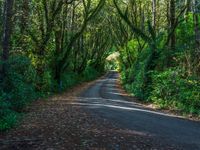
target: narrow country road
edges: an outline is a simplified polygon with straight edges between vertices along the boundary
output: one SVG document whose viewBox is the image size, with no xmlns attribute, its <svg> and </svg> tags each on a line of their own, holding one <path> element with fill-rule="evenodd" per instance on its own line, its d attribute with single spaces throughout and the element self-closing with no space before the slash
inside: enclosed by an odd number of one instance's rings
<svg viewBox="0 0 200 150">
<path fill-rule="evenodd" d="M 149 135 L 155 138 L 160 141 L 178 146 L 182 149 L 195 150 L 200 150 L 200 122 L 189 121 L 189 120 L 179 118 L 175 116 L 151 110 L 146 108 L 141 105 L 134 102 L 126 101 L 126 99 L 119 91 L 116 85 L 118 79 L 118 75 L 116 72 L 112 71 L 104 78 L 100 80 L 95 84 L 81 94 L 78 101 L 72 104 L 79 105 L 85 109 L 89 110 L 93 115 L 100 116 L 116 124 L 121 128 L 123 128 Z"/>
<path fill-rule="evenodd" d="M 123 95 L 118 83 L 118 74 L 113 71 L 104 76 L 99 80 L 81 84 L 61 94 L 55 95 L 45 100 L 36 101 L 26 109 L 26 114 L 17 126 L 6 132 L 0 133 L 0 150 L 200 150 L 200 122 L 191 121 L 156 111 L 150 109 L 129 99 Z"/>
</svg>

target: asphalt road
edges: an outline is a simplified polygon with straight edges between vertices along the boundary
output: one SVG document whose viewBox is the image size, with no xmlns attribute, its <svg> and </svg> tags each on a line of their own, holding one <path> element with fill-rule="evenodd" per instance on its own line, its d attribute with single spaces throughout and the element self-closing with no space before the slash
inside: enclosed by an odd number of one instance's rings
<svg viewBox="0 0 200 150">
<path fill-rule="evenodd" d="M 200 122 L 191 121 L 186 119 L 179 118 L 179 117 L 149 109 L 135 102 L 127 101 L 127 98 L 121 94 L 116 86 L 116 83 L 118 79 L 118 74 L 112 70 L 106 77 L 98 81 L 88 89 L 81 94 L 79 100 L 76 104 L 88 109 L 94 114 L 102 117 L 118 125 L 119 127 L 139 132 L 150 135 L 155 138 L 165 143 L 171 144 L 178 145 L 183 149 L 194 150 L 200 150 Z"/>
</svg>

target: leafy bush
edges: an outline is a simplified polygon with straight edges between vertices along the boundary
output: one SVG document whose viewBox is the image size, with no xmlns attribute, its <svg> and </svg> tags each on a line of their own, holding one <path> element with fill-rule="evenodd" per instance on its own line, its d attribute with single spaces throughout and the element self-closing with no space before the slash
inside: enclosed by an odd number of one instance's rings
<svg viewBox="0 0 200 150">
<path fill-rule="evenodd" d="M 96 79 L 100 74 L 97 70 L 90 66 L 87 66 L 85 70 L 84 70 L 82 74 L 83 80 L 88 81 Z"/>
<path fill-rule="evenodd" d="M 132 67 L 129 69 L 127 69 L 125 75 L 124 73 L 122 74 L 126 81 L 125 86 L 125 87 L 129 92 L 133 93 L 133 95 L 138 97 L 139 98 L 143 100 L 147 100 L 149 95 L 151 91 L 150 85 L 151 85 L 150 77 L 151 71 L 148 65 L 152 58 L 151 57 L 152 52 L 151 49 L 144 49 L 143 53 L 142 51 L 139 57 Z"/>
<path fill-rule="evenodd" d="M 35 91 L 35 85 L 36 75 L 35 71 L 32 66 L 30 61 L 27 57 L 20 55 L 16 55 L 18 56 L 14 56 L 10 57 L 9 61 L 4 63 L 8 66 L 7 69 L 6 75 L 1 85 L 2 85 L 0 91 L 0 130 L 6 130 L 12 127 L 17 121 L 19 117 L 19 112 L 29 103 L 37 97 L 37 93 Z"/>
<path fill-rule="evenodd" d="M 65 90 L 79 83 L 80 81 L 79 82 L 79 77 L 77 73 L 71 72 L 67 72 L 69 73 L 64 73 L 62 76 L 62 82 L 61 89 L 64 90 Z"/>
<path fill-rule="evenodd" d="M 180 69 L 169 69 L 165 71 L 160 73 L 159 72 L 155 72 L 153 76 L 153 86 L 152 84 L 153 90 L 150 97 L 150 98 L 153 102 L 157 104 L 161 107 L 166 108 L 178 109 L 188 113 L 196 114 L 200 114 L 200 84 L 199 79 L 193 77 L 189 77 L 185 78 L 184 75 Z"/>
<path fill-rule="evenodd" d="M 6 130 L 10 128 L 15 125 L 20 116 L 20 112 L 23 111 L 24 107 L 31 102 L 37 98 L 37 97 L 47 95 L 52 92 L 57 92 L 54 88 L 58 89 L 56 86 L 58 86 L 52 77 L 51 71 L 46 70 L 43 76 L 42 82 L 37 78 L 36 72 L 34 68 L 31 64 L 31 61 L 27 57 L 20 55 L 10 57 L 9 61 L 5 63 L 8 65 L 6 76 L 1 84 L 0 89 L 0 131 Z M 96 78 L 100 75 L 97 70 L 91 67 L 87 67 L 82 74 L 75 73 L 73 72 L 69 72 L 62 74 L 61 79 L 62 83 L 59 88 L 60 88 L 59 91 L 62 91 L 68 89 L 77 84 L 83 81 L 87 81 L 92 80 Z M 40 93 L 35 90 L 39 82 L 41 84 L 44 90 L 40 91 Z"/>
<path fill-rule="evenodd" d="M 67 72 L 62 74 L 61 81 L 62 81 L 60 87 L 58 87 L 59 91 L 63 91 L 72 87 L 75 86 L 75 85 L 81 83 L 79 82 L 90 81 L 96 79 L 100 74 L 97 70 L 92 67 L 86 67 L 86 69 L 80 74 L 73 72 Z"/>
<path fill-rule="evenodd" d="M 35 99 L 37 95 L 35 91 L 35 85 L 36 75 L 35 71 L 31 65 L 31 63 L 29 59 L 27 57 L 23 56 L 14 56 L 16 57 L 11 57 L 8 63 L 8 71 L 6 77 L 4 81 L 4 91 L 6 94 L 7 95 L 6 100 L 10 101 L 13 109 L 17 111 L 21 110 L 23 108 L 30 102 Z"/>
<path fill-rule="evenodd" d="M 9 129 L 14 126 L 17 122 L 18 118 L 18 114 L 14 111 L 13 111 L 10 109 L 0 109 L 0 116 L 1 114 L 0 121 L 0 131 L 3 131 Z"/>
<path fill-rule="evenodd" d="M 14 111 L 13 111 L 9 108 L 11 108 L 11 106 L 10 102 L 6 101 L 6 94 L 2 92 L 0 92 L 0 131 L 6 130 L 10 128 L 15 124 L 16 124 L 18 118 L 18 114 Z"/>
<path fill-rule="evenodd" d="M 52 76 L 51 70 L 50 72 L 47 68 L 44 72 L 43 76 L 41 77 L 42 79 L 37 81 L 41 82 L 37 84 L 41 84 L 42 86 L 41 92 L 43 92 L 39 94 L 42 94 L 44 96 L 52 94 L 55 90 L 52 88 L 55 88 L 55 84 L 53 78 L 53 74 Z"/>
</svg>

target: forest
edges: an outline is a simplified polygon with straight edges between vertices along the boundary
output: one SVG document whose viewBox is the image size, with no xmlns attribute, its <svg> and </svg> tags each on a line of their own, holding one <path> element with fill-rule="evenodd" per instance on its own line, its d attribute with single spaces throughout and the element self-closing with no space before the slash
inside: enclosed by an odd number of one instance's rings
<svg viewBox="0 0 200 150">
<path fill-rule="evenodd" d="M 120 74 L 121 81 L 125 89 L 132 95 L 144 102 L 149 102 L 157 105 L 161 108 L 181 111 L 183 114 L 200 115 L 200 4 L 199 0 L 0 0 L 0 37 L 1 41 L 0 50 L 1 59 L 0 60 L 0 131 L 8 129 L 14 125 L 19 120 L 23 113 L 23 109 L 29 104 L 37 99 L 47 97 L 53 94 L 62 92 L 80 83 L 93 80 L 104 74 L 109 68 L 117 70 Z M 108 60 L 107 57 L 117 52 L 117 58 Z"/>
</svg>

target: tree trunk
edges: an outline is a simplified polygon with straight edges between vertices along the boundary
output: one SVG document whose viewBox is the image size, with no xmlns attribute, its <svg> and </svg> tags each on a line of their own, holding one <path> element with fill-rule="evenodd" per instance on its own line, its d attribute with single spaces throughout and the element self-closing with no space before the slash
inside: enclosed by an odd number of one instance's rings
<svg viewBox="0 0 200 150">
<path fill-rule="evenodd" d="M 197 66 L 195 70 L 196 70 L 197 74 L 200 74 L 200 65 L 199 61 L 200 55 L 200 27 L 199 20 L 200 22 L 199 18 L 200 8 L 199 9 L 200 5 L 199 7 L 200 2 L 197 1 L 199 0 L 193 0 L 193 9 L 194 25 L 195 41 L 195 50 L 193 55 L 194 55 L 193 57 L 195 58 L 194 61 L 196 65 Z"/>
<path fill-rule="evenodd" d="M 188 14 L 190 10 L 191 6 L 191 0 L 185 0 L 185 4 L 187 7 L 184 14 L 184 19 L 185 17 L 186 22 L 188 22 Z"/>
<path fill-rule="evenodd" d="M 173 29 L 176 23 L 176 4 L 175 0 L 170 0 L 170 30 Z M 171 50 L 175 50 L 176 42 L 176 36 L 175 31 L 174 31 L 171 36 L 170 41 L 170 48 Z"/>
<path fill-rule="evenodd" d="M 174 29 L 176 25 L 176 4 L 175 0 L 171 0 L 167 1 L 167 13 L 168 27 L 169 25 L 168 31 L 168 35 L 167 44 L 169 47 L 169 48 L 166 54 L 166 60 L 165 62 L 167 67 L 170 67 L 172 64 L 172 54 L 175 49 L 176 45 L 176 34 Z"/>
<path fill-rule="evenodd" d="M 21 22 L 20 31 L 21 29 L 21 33 L 23 36 L 25 32 L 28 25 L 28 21 L 29 13 L 30 9 L 29 11 L 29 0 L 23 0 L 22 9 Z"/>
<path fill-rule="evenodd" d="M 22 2 L 21 9 L 22 13 L 20 17 L 20 39 L 19 43 L 21 48 L 23 51 L 27 50 L 28 43 L 26 42 L 27 40 L 27 31 L 28 27 L 29 13 L 30 9 L 29 8 L 29 0 L 23 0 Z"/>
<path fill-rule="evenodd" d="M 13 8 L 13 1 L 15 0 L 6 0 L 4 6 L 4 11 L 3 26 L 4 30 L 3 28 L 3 35 L 2 46 L 3 50 L 2 57 L 2 61 L 4 62 L 3 66 L 2 67 L 2 80 L 4 77 L 6 72 L 7 66 L 6 68 L 6 64 L 5 62 L 8 60 L 9 56 L 9 51 L 11 47 L 10 41 L 12 29 L 12 24 Z"/>
<path fill-rule="evenodd" d="M 144 30 L 145 32 L 145 13 L 143 8 L 142 7 L 141 2 L 140 4 L 140 10 L 141 24 L 141 30 Z"/>
<path fill-rule="evenodd" d="M 4 2 L 0 1 L 0 40 L 2 40 L 2 35 L 3 21 L 3 3 Z"/>
<path fill-rule="evenodd" d="M 156 0 L 152 0 L 152 26 L 155 32 L 156 28 L 156 13 L 157 15 L 156 6 Z"/>
<path fill-rule="evenodd" d="M 193 0 L 193 5 L 194 9 L 193 10 L 194 24 L 195 39 L 196 48 L 199 49 L 200 49 L 200 30 L 199 17 L 199 13 L 198 15 L 199 11 L 197 4 L 197 0 Z"/>
</svg>

